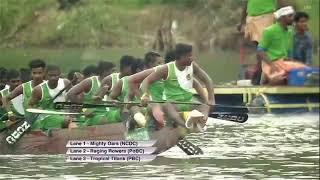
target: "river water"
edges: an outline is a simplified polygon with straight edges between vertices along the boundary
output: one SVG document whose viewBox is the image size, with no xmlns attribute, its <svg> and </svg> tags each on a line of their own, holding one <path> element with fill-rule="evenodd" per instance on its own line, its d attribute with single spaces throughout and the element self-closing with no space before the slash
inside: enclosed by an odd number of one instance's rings
<svg viewBox="0 0 320 180">
<path fill-rule="evenodd" d="M 194 135 L 190 135 L 186 138 L 203 149 L 204 154 L 199 156 L 186 156 L 178 147 L 174 147 L 158 156 L 154 161 L 146 163 L 117 164 L 99 163 L 66 163 L 64 155 L 46 156 L 35 156 L 31 155 L 17 156 L 0 156 L 0 178 L 7 179 L 11 178 L 15 179 L 20 178 L 31 179 L 35 178 L 52 179 L 140 179 L 144 178 L 153 179 L 220 179 L 228 178 L 235 179 L 319 179 L 319 116 L 314 114 L 301 114 L 297 115 L 268 115 L 260 116 L 250 115 L 249 120 L 244 124 L 239 124 L 218 120 L 211 119 L 207 122 L 209 127 L 206 133 Z"/>
</svg>

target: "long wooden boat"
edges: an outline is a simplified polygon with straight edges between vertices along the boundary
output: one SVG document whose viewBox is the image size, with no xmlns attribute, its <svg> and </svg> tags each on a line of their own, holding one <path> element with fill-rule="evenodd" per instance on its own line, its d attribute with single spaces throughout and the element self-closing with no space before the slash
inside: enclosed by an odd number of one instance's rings
<svg viewBox="0 0 320 180">
<path fill-rule="evenodd" d="M 115 123 L 113 124 L 100 125 L 98 126 L 82 127 L 71 129 L 54 129 L 48 134 L 44 133 L 41 131 L 33 132 L 26 134 L 14 145 L 10 145 L 5 141 L 6 135 L 5 133 L 1 133 L 0 138 L 0 154 L 65 154 L 67 150 L 66 145 L 69 140 L 124 140 L 127 132 L 125 127 L 123 123 Z M 155 154 L 157 154 L 167 150 L 177 144 L 180 139 L 184 137 L 183 133 L 177 128 L 163 128 L 160 130 L 149 133 L 150 140 L 156 140 L 156 143 L 154 145 L 156 148 Z"/>
</svg>

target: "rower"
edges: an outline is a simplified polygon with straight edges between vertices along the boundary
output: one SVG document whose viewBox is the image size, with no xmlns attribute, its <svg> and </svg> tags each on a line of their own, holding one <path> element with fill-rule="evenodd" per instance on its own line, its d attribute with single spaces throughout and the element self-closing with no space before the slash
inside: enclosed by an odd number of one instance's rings
<svg viewBox="0 0 320 180">
<path fill-rule="evenodd" d="M 107 76 L 101 81 L 101 85 L 95 97 L 94 97 L 96 101 L 103 100 L 101 99 L 106 99 L 106 97 L 110 92 L 112 88 L 116 85 L 120 78 L 133 74 L 132 73 L 133 66 L 135 62 L 135 58 L 133 56 L 125 55 L 120 58 L 120 72 L 118 73 L 113 73 Z M 120 109 L 118 108 L 108 108 L 106 114 L 105 114 L 107 118 L 108 123 L 110 123 L 117 122 L 121 120 L 120 113 Z"/>
<path fill-rule="evenodd" d="M 133 74 L 132 71 L 133 66 L 135 62 L 135 58 L 133 56 L 125 55 L 121 57 L 120 62 L 120 72 L 118 73 L 113 73 L 104 78 L 101 83 L 101 88 L 104 87 L 106 87 L 108 92 L 113 88 L 122 77 L 128 76 Z M 103 97 L 102 95 L 101 97 Z"/>
<path fill-rule="evenodd" d="M 68 97 L 71 102 L 76 103 L 83 103 L 81 102 L 88 103 L 93 103 L 94 101 L 94 96 L 96 96 L 101 86 L 101 81 L 106 77 L 110 75 L 115 67 L 113 63 L 105 61 L 100 61 L 98 64 L 97 68 L 96 68 L 98 76 L 94 76 L 88 77 L 75 86 L 71 88 L 68 92 Z"/>
<path fill-rule="evenodd" d="M 4 88 L 8 88 L 7 81 L 7 69 L 2 67 L 0 67 L 0 90 L 3 90 Z"/>
<path fill-rule="evenodd" d="M 106 91 L 105 88 L 100 89 L 102 79 L 111 74 L 115 66 L 113 63 L 105 61 L 100 61 L 97 67 L 96 68 L 98 76 L 93 76 L 89 77 L 82 81 L 78 84 L 70 89 L 67 94 L 67 95 L 71 102 L 76 103 L 94 103 L 94 102 L 102 100 L 102 98 L 99 98 L 98 94 Z M 92 108 L 88 109 L 84 109 L 85 116 L 78 117 L 78 125 L 82 125 L 89 126 L 102 124 L 107 123 L 107 121 L 105 117 L 105 113 L 106 109 L 100 108 Z"/>
<path fill-rule="evenodd" d="M 144 61 L 147 69 L 143 71 L 130 76 L 129 76 L 127 80 L 129 84 L 129 93 L 131 96 L 140 97 L 139 88 L 139 86 L 144 79 L 149 75 L 156 70 L 157 67 L 163 64 L 163 60 L 160 54 L 156 52 L 151 51 L 147 53 L 146 52 Z M 159 81 L 152 84 L 151 91 L 152 100 L 158 101 L 162 101 L 163 89 L 163 82 Z M 141 108 L 137 106 L 133 106 L 132 108 L 131 106 L 131 114 L 133 114 L 134 119 L 139 127 L 145 126 L 146 120 L 142 112 Z M 162 115 L 163 114 L 160 106 L 156 104 L 151 104 L 149 105 L 148 106 L 148 110 L 149 108 L 151 112 L 154 112 L 153 115 L 158 122 L 164 122 L 164 118 L 163 120 Z"/>
<path fill-rule="evenodd" d="M 0 105 L 2 105 L 2 101 L 1 99 L 4 98 L 10 94 L 14 89 L 20 85 L 21 85 L 21 81 L 20 74 L 19 72 L 13 69 L 8 71 L 8 82 L 9 88 L 6 88 L 0 91 L 0 101 Z M 8 115 L 11 120 L 14 120 L 15 118 L 20 116 L 20 117 L 24 115 L 23 102 L 23 97 L 21 93 L 20 95 L 14 98 L 10 101 L 11 105 L 10 106 L 7 110 Z"/>
<path fill-rule="evenodd" d="M 60 78 L 61 74 L 60 68 L 55 65 L 48 65 L 46 72 L 47 81 L 37 86 L 33 89 L 31 98 L 29 101 L 29 108 L 38 108 L 46 110 L 54 109 L 54 102 L 66 102 L 66 93 L 62 92 L 58 97 L 57 95 L 63 90 L 68 90 L 71 82 L 67 79 Z M 70 122 L 68 118 L 61 115 L 39 115 L 36 120 L 32 125 L 32 129 L 36 129 L 49 130 L 55 128 L 63 128 L 68 126 L 66 122 Z"/>
<path fill-rule="evenodd" d="M 84 80 L 84 75 L 82 73 L 81 74 L 79 70 L 73 70 L 69 71 L 69 72 L 67 76 L 67 78 L 72 84 L 72 86 L 74 86 L 78 84 L 83 80 Z M 74 80 L 75 79 L 77 80 Z"/>
<path fill-rule="evenodd" d="M 97 72 L 97 67 L 94 65 L 89 65 L 85 67 L 82 71 L 82 73 L 84 77 L 84 79 L 88 78 L 92 76 L 96 76 L 98 75 Z"/>
<path fill-rule="evenodd" d="M 213 91 L 213 85 L 212 81 L 205 71 L 195 62 L 193 61 L 192 52 L 192 46 L 187 44 L 177 44 L 175 48 L 175 52 L 176 60 L 165 65 L 161 67 L 156 71 L 151 73 L 143 82 L 141 87 L 143 94 L 141 98 L 143 104 L 147 104 L 150 100 L 150 85 L 155 82 L 162 80 L 165 87 L 164 94 L 168 102 L 163 107 L 164 112 L 179 125 L 183 127 L 187 127 L 184 120 L 180 115 L 179 112 L 189 111 L 193 109 L 197 109 L 199 111 L 203 114 L 203 118 L 201 121 L 202 126 L 204 126 L 208 116 L 209 110 L 209 105 L 213 105 L 215 101 Z M 187 104 L 188 102 L 192 102 L 193 98 L 192 91 L 191 93 L 194 83 L 193 84 L 194 77 L 204 82 L 208 93 L 208 98 L 203 102 L 204 104 L 197 107 L 194 107 Z M 170 103 L 170 101 L 186 102 L 186 104 L 178 105 Z"/>
<path fill-rule="evenodd" d="M 45 73 L 45 69 L 46 65 L 45 62 L 39 59 L 34 59 L 36 60 L 32 60 L 29 64 L 29 68 L 31 69 L 31 76 L 32 80 L 22 84 L 17 87 L 7 95 L 8 96 L 3 97 L 3 105 L 5 109 L 9 112 L 11 108 L 10 107 L 10 101 L 20 96 L 24 97 L 23 98 L 23 105 L 24 111 L 28 108 L 28 104 L 29 100 L 31 97 L 33 88 L 42 83 L 44 79 Z"/>
<path fill-rule="evenodd" d="M 6 88 L 0 91 L 0 131 L 1 130 L 6 127 L 10 126 L 18 117 L 23 117 L 24 113 L 24 111 L 22 103 L 22 95 L 19 96 L 15 98 L 10 101 L 11 105 L 9 111 L 4 110 L 6 109 L 2 107 L 2 101 L 1 99 L 9 94 L 14 89 L 21 84 L 21 80 L 19 71 L 14 70 L 9 70 L 8 73 L 8 82 L 9 88 Z"/>
<path fill-rule="evenodd" d="M 108 98 L 111 100 L 118 101 L 122 102 L 135 101 L 137 100 L 134 94 L 129 94 L 133 91 L 129 91 L 130 89 L 129 80 L 128 82 L 129 76 L 125 76 L 118 80 L 118 82 L 114 86 L 112 89 L 110 94 Z M 108 113 L 107 117 L 109 121 L 116 122 L 122 121 L 121 120 L 121 114 L 125 113 L 129 113 L 129 110 L 133 112 L 133 114 L 135 114 L 134 112 L 139 112 L 139 109 L 135 106 L 129 106 L 121 109 L 117 108 L 112 108 Z M 132 62 L 132 66 L 131 71 L 132 69 L 132 74 L 135 74 L 139 72 L 144 70 L 145 66 L 142 60 L 138 59 L 133 59 Z M 140 114 L 137 116 L 144 118 L 144 116 Z M 146 120 L 141 120 L 144 121 Z"/>
</svg>

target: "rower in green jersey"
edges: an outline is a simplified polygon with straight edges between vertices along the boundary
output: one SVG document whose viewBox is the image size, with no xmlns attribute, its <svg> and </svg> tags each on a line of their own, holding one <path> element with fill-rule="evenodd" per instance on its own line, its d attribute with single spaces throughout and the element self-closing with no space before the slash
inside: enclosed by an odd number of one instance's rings
<svg viewBox="0 0 320 180">
<path fill-rule="evenodd" d="M 128 76 L 125 76 L 118 80 L 118 81 L 113 87 L 110 94 L 109 95 L 108 99 L 113 101 L 126 102 L 134 100 L 132 96 L 131 98 L 129 94 L 130 93 L 129 88 Z M 126 107 L 121 108 L 113 107 L 115 108 L 110 108 L 110 110 L 107 115 L 108 120 L 112 122 L 122 122 L 120 121 L 127 119 L 125 118 L 121 118 L 123 113 L 124 114 L 128 114 L 130 109 L 135 107 L 129 107 L 129 108 L 125 106 Z M 144 63 L 139 59 L 133 59 L 131 69 L 133 74 L 139 72 L 144 69 Z"/>
<path fill-rule="evenodd" d="M 70 83 L 72 83 L 68 79 L 64 79 L 60 78 L 61 74 L 60 67 L 53 65 L 49 65 L 46 70 L 46 75 L 47 81 L 35 87 L 32 92 L 32 95 L 29 101 L 29 108 L 38 108 L 47 110 L 54 109 L 54 102 L 66 102 L 66 95 L 65 91 L 67 91 Z M 68 127 L 68 123 L 69 121 L 68 117 L 61 115 L 41 115 L 37 117 L 37 119 L 32 125 L 32 129 L 40 129 L 45 131 L 56 128 L 63 128 Z M 58 96 L 57 96 L 62 90 L 63 92 Z"/>
<path fill-rule="evenodd" d="M 28 107 L 28 102 L 31 97 L 32 93 L 32 89 L 43 82 L 45 74 L 45 69 L 46 65 L 43 60 L 38 59 L 34 59 L 36 60 L 32 60 L 29 64 L 29 67 L 31 71 L 31 76 L 32 80 L 28 82 L 24 83 L 20 85 L 10 92 L 7 96 L 3 97 L 3 107 L 7 110 L 5 111 L 10 111 L 11 104 L 12 100 L 20 96 L 22 96 L 23 102 L 23 106 L 25 114 L 26 117 L 29 114 L 25 111 Z"/>
<path fill-rule="evenodd" d="M 92 76 L 85 79 L 70 89 L 67 95 L 70 101 L 76 103 L 87 103 L 91 104 L 101 100 L 98 95 L 107 91 L 108 87 L 105 86 L 101 88 L 101 83 L 102 79 L 111 74 L 115 67 L 113 63 L 105 61 L 100 61 L 96 68 L 96 72 L 98 76 Z M 82 125 L 87 126 L 97 125 L 107 123 L 107 119 L 105 117 L 106 112 L 106 108 L 92 108 L 84 110 L 85 115 L 78 117 L 78 125 Z"/>
<path fill-rule="evenodd" d="M 133 74 L 133 70 L 132 69 L 135 62 L 135 60 L 133 56 L 125 55 L 120 58 L 120 72 L 118 73 L 113 73 L 105 77 L 101 82 L 101 88 L 106 87 L 108 87 L 107 91 L 108 90 L 107 94 L 111 93 L 110 92 L 115 86 L 122 77 L 129 76 Z M 106 94 L 102 94 L 104 95 L 100 97 L 102 98 Z"/>
<path fill-rule="evenodd" d="M 15 88 L 21 84 L 21 81 L 20 74 L 18 71 L 14 70 L 10 70 L 9 69 L 7 79 L 8 77 L 8 83 L 9 87 L 4 89 L 0 91 L 0 112 L 1 110 L 0 119 L 0 130 L 5 127 L 6 127 L 6 125 L 5 120 L 9 124 L 17 118 L 19 117 L 23 117 L 24 113 L 24 110 L 22 104 L 22 95 L 19 96 L 11 100 L 11 104 L 10 109 L 9 111 L 6 111 L 6 109 L 2 107 L 2 97 L 4 97 L 8 96 L 10 92 L 14 90 Z M 11 120 L 9 121 L 6 120 Z"/>
<path fill-rule="evenodd" d="M 164 83 L 164 94 L 168 102 L 163 107 L 164 112 L 169 118 L 173 120 L 179 125 L 183 127 L 187 127 L 183 118 L 179 113 L 181 111 L 189 111 L 195 108 L 203 114 L 202 125 L 204 125 L 207 119 L 209 111 L 209 105 L 214 104 L 213 83 L 209 76 L 200 68 L 198 64 L 193 61 L 192 52 L 192 46 L 187 44 L 176 44 L 175 50 L 176 60 L 165 65 L 161 67 L 156 71 L 151 73 L 143 82 L 141 87 L 143 94 L 141 98 L 143 104 L 147 104 L 150 100 L 150 85 L 155 82 L 162 80 Z M 169 102 L 175 101 L 184 102 L 188 103 L 193 101 L 192 89 L 194 88 L 194 77 L 203 82 L 204 82 L 208 93 L 208 98 L 204 99 L 203 102 L 204 104 L 197 107 L 193 107 L 189 105 L 176 105 Z M 201 92 L 197 92 L 200 94 Z"/>
<path fill-rule="evenodd" d="M 0 91 L 0 100 L 0 104 L 2 104 L 2 100 L 1 99 L 4 98 L 10 94 L 14 89 L 20 85 L 21 85 L 21 81 L 20 74 L 18 71 L 11 69 L 13 70 L 9 70 L 8 75 L 8 82 L 9 88 L 4 89 Z M 11 106 L 9 111 L 6 112 L 12 112 L 11 114 L 15 115 L 16 116 L 22 116 L 24 115 L 24 111 L 22 103 L 23 97 L 24 96 L 20 95 L 15 98 L 11 100 Z"/>
<path fill-rule="evenodd" d="M 133 62 L 132 67 L 132 74 L 131 74 L 127 76 L 125 76 L 119 79 L 115 85 L 114 84 L 110 94 L 109 99 L 114 100 L 116 100 L 122 102 L 126 102 L 134 100 L 134 96 L 130 96 L 131 91 L 130 90 L 129 77 L 134 75 L 131 75 L 134 74 L 136 74 L 144 70 L 145 66 L 142 60 L 138 59 L 134 59 Z"/>
<path fill-rule="evenodd" d="M 133 56 L 125 55 L 120 58 L 120 72 L 118 73 L 113 73 L 106 77 L 102 80 L 101 85 L 99 92 L 100 92 L 98 96 L 96 97 L 100 97 L 101 100 L 105 98 L 105 96 L 110 94 L 111 91 L 116 85 L 120 79 L 126 76 L 132 75 L 135 62 L 135 58 Z M 120 118 L 121 111 L 119 108 L 115 107 L 116 108 L 109 108 L 109 110 L 106 114 L 107 119 L 109 123 L 117 122 L 121 121 L 121 116 Z"/>
<path fill-rule="evenodd" d="M 113 91 L 113 95 L 112 95 L 115 99 L 118 95 L 119 97 L 124 96 L 123 94 L 129 95 L 130 94 L 130 99 L 128 96 L 128 100 L 129 99 L 137 101 L 136 97 L 140 97 L 139 87 L 144 78 L 145 78 L 150 74 L 158 68 L 156 67 L 162 64 L 163 64 L 163 60 L 159 53 L 151 51 L 146 53 L 145 56 L 144 62 L 145 66 L 147 69 L 130 76 L 127 78 L 123 79 L 123 83 L 119 83 L 118 86 L 118 90 Z M 138 127 L 143 126 L 144 126 L 145 122 L 144 122 L 146 118 L 144 117 L 143 113 L 146 109 L 136 106 L 132 106 L 130 109 L 130 113 L 132 114 L 134 118 L 133 119 L 137 122 L 142 122 L 139 126 L 139 123 L 133 123 L 138 125 Z M 152 89 L 151 91 L 152 97 L 154 101 L 160 101 L 162 100 L 163 88 L 163 83 L 161 82 L 157 82 L 152 84 Z M 158 104 L 153 103 L 148 106 L 148 108 L 152 112 L 156 112 L 153 114 L 163 114 L 161 108 Z M 123 90 L 127 88 L 128 89 L 127 91 Z M 134 99 L 132 98 L 135 97 Z"/>
</svg>

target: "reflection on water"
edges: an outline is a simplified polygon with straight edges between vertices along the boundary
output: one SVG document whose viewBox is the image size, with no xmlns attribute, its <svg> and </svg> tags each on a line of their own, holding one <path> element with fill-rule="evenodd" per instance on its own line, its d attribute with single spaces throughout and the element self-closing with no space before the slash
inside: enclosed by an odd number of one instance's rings
<svg viewBox="0 0 320 180">
<path fill-rule="evenodd" d="M 152 162 L 141 164 L 137 163 L 125 164 L 113 164 L 101 163 L 97 164 L 87 163 L 65 163 L 64 155 L 50 156 L 34 156 L 30 155 L 20 156 L 9 156 L 11 155 L 0 156 L 0 178 L 49 178 L 74 179 L 121 178 L 140 179 L 143 177 L 158 179 L 182 179 L 186 177 L 201 179 L 244 178 L 248 179 L 275 178 L 304 178 L 319 179 L 319 116 L 308 114 L 303 115 L 287 116 L 268 115 L 262 116 L 250 116 L 246 124 L 239 124 L 211 119 L 208 123 L 209 127 L 208 131 L 200 135 L 191 135 L 187 138 L 201 147 L 204 151 L 204 155 L 198 156 L 186 156 L 179 148 L 175 147 L 160 155 Z"/>
</svg>

